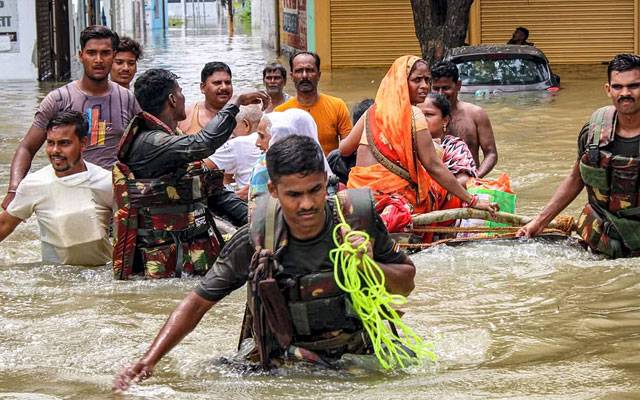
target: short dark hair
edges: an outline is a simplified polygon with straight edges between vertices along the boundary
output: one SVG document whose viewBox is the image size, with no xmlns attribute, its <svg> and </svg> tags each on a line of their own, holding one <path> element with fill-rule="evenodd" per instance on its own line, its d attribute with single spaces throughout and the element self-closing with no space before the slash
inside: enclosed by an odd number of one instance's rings
<svg viewBox="0 0 640 400">
<path fill-rule="evenodd" d="M 293 62 L 296 57 L 300 55 L 309 55 L 313 56 L 315 60 L 315 64 L 318 71 L 319 73 L 320 69 L 320 59 L 319 55 L 313 52 L 305 51 L 298 51 L 291 55 L 290 59 L 289 57 L 289 63 L 290 69 L 293 73 Z"/>
<path fill-rule="evenodd" d="M 230 68 L 227 64 L 222 62 L 215 61 L 213 62 L 209 62 L 205 64 L 201 72 L 201 82 L 204 83 L 210 76 L 216 72 L 221 71 L 226 72 L 232 79 L 232 73 Z"/>
<path fill-rule="evenodd" d="M 134 94 L 141 108 L 145 111 L 153 115 L 158 116 L 163 110 L 166 101 L 169 95 L 174 91 L 178 84 L 177 80 L 179 77 L 170 71 L 165 69 L 149 69 L 142 74 L 136 81 L 134 85 Z"/>
<path fill-rule="evenodd" d="M 270 63 L 265 66 L 262 73 L 263 77 L 264 80 L 265 78 L 267 73 L 270 73 L 278 71 L 281 74 L 285 81 L 286 81 L 287 77 L 287 72 L 285 67 L 279 63 Z"/>
<path fill-rule="evenodd" d="M 451 105 L 449 101 L 446 96 L 440 93 L 435 93 L 433 92 L 428 94 L 428 98 L 432 100 L 433 104 L 441 111 L 442 117 L 446 117 L 450 115 Z"/>
<path fill-rule="evenodd" d="M 287 175 L 300 174 L 304 176 L 318 172 L 325 172 L 324 155 L 320 145 L 313 139 L 307 136 L 295 135 L 291 135 L 271 145 L 266 154 L 266 162 L 270 180 L 275 183 L 283 176 Z"/>
<path fill-rule="evenodd" d="M 115 52 L 130 52 L 134 54 L 138 61 L 142 54 L 142 47 L 139 42 L 127 36 L 124 36 L 120 38 L 118 46 Z"/>
<path fill-rule="evenodd" d="M 354 126 L 361 117 L 370 107 L 375 102 L 374 99 L 368 98 L 363 100 L 354 106 L 352 110 L 352 120 Z"/>
<path fill-rule="evenodd" d="M 119 38 L 118 34 L 114 32 L 106 26 L 98 25 L 89 26 L 82 31 L 80 35 L 80 42 L 81 50 L 84 49 L 89 40 L 96 39 L 111 39 L 112 44 L 112 48 L 115 52 L 119 45 Z"/>
<path fill-rule="evenodd" d="M 607 71 L 608 71 L 608 82 L 612 81 L 611 80 L 611 76 L 613 71 L 619 72 L 623 72 L 635 69 L 640 69 L 640 56 L 632 54 L 626 53 L 616 55 L 609 63 Z"/>
<path fill-rule="evenodd" d="M 520 26 L 516 28 L 515 31 L 519 31 L 523 33 L 525 36 L 524 40 L 526 40 L 528 38 L 529 34 L 529 30 L 527 28 Z"/>
<path fill-rule="evenodd" d="M 432 81 L 437 79 L 444 78 L 451 78 L 456 83 L 459 79 L 459 72 L 456 64 L 450 61 L 440 61 L 433 66 L 431 70 L 431 77 Z"/>
<path fill-rule="evenodd" d="M 47 132 L 56 127 L 63 126 L 74 126 L 74 130 L 77 136 L 81 139 L 87 135 L 89 127 L 88 122 L 84 114 L 80 112 L 76 111 L 66 110 L 68 111 L 62 111 L 49 121 L 46 127 Z"/>
</svg>

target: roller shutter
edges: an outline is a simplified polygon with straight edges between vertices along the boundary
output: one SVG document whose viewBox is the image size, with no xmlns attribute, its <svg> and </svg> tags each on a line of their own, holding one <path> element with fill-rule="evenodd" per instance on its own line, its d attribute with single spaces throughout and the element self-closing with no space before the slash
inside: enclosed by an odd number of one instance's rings
<svg viewBox="0 0 640 400">
<path fill-rule="evenodd" d="M 480 0 L 481 43 L 507 43 L 515 27 L 524 26 L 530 30 L 529 41 L 534 42 L 535 46 L 543 50 L 552 63 L 561 64 L 592 64 L 610 60 L 613 55 L 624 52 L 634 52 L 634 0 L 614 0 L 610 1 L 592 0 Z"/>
<path fill-rule="evenodd" d="M 397 57 L 408 54 L 420 55 L 420 48 L 415 34 L 411 4 L 410 0 L 330 0 L 331 42 L 332 67 L 388 67 Z"/>
</svg>

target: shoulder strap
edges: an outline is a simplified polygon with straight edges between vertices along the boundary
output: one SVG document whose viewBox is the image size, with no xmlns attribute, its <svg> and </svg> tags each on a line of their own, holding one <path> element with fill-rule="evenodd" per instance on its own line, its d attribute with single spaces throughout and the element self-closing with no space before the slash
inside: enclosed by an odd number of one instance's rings
<svg viewBox="0 0 640 400">
<path fill-rule="evenodd" d="M 374 224 L 375 218 L 374 201 L 370 188 L 360 188 L 358 189 L 349 189 L 341 191 L 336 194 L 339 205 L 347 222 L 353 229 L 367 231 L 371 230 Z"/>
<path fill-rule="evenodd" d="M 265 232 L 264 245 L 265 249 L 273 251 L 275 250 L 275 224 L 276 212 L 277 200 L 270 196 L 269 198 L 267 206 L 267 211 L 265 223 Z"/>
</svg>

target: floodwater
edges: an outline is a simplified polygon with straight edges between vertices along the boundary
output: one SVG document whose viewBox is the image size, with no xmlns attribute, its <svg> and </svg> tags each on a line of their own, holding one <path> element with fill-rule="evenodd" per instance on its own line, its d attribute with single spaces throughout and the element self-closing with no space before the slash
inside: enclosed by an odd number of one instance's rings
<svg viewBox="0 0 640 400">
<path fill-rule="evenodd" d="M 451 248 L 437 248 L 412 256 L 418 267 L 415 290 L 405 307 L 405 319 L 415 330 L 435 343 L 439 360 L 423 367 L 396 373 L 368 372 L 351 373 L 300 369 L 285 370 L 274 376 L 246 376 L 212 361 L 234 352 L 244 307 L 244 290 L 238 291 L 213 308 L 196 329 L 157 366 L 155 377 L 118 397 L 110 393 L 113 376 L 124 364 L 140 357 L 172 309 L 197 282 L 193 280 L 114 282 L 108 269 L 41 265 L 37 226 L 33 217 L 0 245 L 0 399 L 204 399 L 349 398 L 396 399 L 565 399 L 640 398 L 640 262 L 636 260 L 606 261 L 585 252 L 568 242 L 506 241 Z M 493 123 L 500 156 L 497 172 L 509 172 L 519 199 L 519 213 L 532 215 L 542 207 L 575 160 L 577 133 L 594 108 L 608 103 L 600 85 L 605 79 L 604 67 L 560 71 L 563 89 L 555 95 L 494 96 L 487 98 L 467 98 L 485 107 Z M 236 88 L 259 87 L 261 67 L 274 55 L 261 49 L 259 38 L 239 33 L 229 39 L 224 31 L 185 32 L 177 28 L 166 35 L 146 38 L 147 52 L 139 68 L 164 67 L 177 71 L 189 102 L 199 98 L 198 81 L 202 63 L 221 59 L 231 64 Z M 50 87 L 33 82 L 3 83 L 3 95 L 0 99 L 0 188 L 4 194 L 8 178 L 8 169 L 15 147 L 28 128 L 36 105 Z M 350 70 L 322 74 L 321 90 L 343 97 L 351 105 L 364 97 L 373 97 L 384 70 Z M 576 216 L 585 197 L 581 197 L 566 210 Z M 33 162 L 36 169 L 46 164 L 42 154 Z"/>
</svg>

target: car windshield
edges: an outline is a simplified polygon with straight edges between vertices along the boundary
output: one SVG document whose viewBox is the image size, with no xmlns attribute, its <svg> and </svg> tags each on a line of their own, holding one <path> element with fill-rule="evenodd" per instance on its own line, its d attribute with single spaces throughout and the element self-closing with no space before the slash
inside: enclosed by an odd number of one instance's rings
<svg viewBox="0 0 640 400">
<path fill-rule="evenodd" d="M 460 74 L 460 78 L 463 85 L 523 85 L 539 83 L 547 80 L 547 69 L 544 60 L 539 59 L 519 58 L 504 58 L 500 59 L 479 59 L 469 60 L 457 63 Z"/>
</svg>

